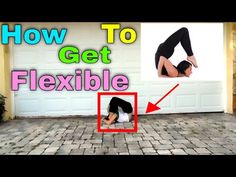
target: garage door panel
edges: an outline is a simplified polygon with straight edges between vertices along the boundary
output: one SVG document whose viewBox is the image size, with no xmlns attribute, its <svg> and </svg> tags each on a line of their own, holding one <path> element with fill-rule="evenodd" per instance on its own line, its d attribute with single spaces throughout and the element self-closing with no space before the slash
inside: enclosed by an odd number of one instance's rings
<svg viewBox="0 0 236 177">
<path fill-rule="evenodd" d="M 224 112 L 224 110 L 222 106 L 205 106 L 200 109 L 202 110 L 198 110 L 195 112 Z"/>
<path fill-rule="evenodd" d="M 203 94 L 211 94 L 213 93 L 218 94 L 222 93 L 223 89 L 224 89 L 223 86 L 223 82 L 219 81 L 215 82 L 208 82 L 199 84 L 200 87 L 198 87 L 199 91 L 198 89 L 198 93 Z"/>
<path fill-rule="evenodd" d="M 158 104 L 159 107 L 166 109 L 171 107 L 171 97 L 167 97 L 164 99 L 159 103 Z M 155 95 L 150 95 L 149 100 L 151 102 L 154 104 L 158 101 L 164 96 L 162 95 L 159 94 Z"/>
<path fill-rule="evenodd" d="M 15 110 L 19 115 L 28 114 L 35 115 L 33 114 L 38 115 L 39 113 L 39 111 L 41 107 L 41 105 L 40 101 L 36 98 L 27 99 L 27 98 L 22 99 L 20 98 L 16 98 L 15 101 Z"/>
<path fill-rule="evenodd" d="M 35 60 L 37 57 L 37 53 L 36 53 L 32 51 L 17 51 L 16 53 L 15 51 L 14 58 L 18 57 L 17 58 L 17 60 L 14 60 L 14 65 L 22 65 L 20 64 L 26 65 L 37 66 L 38 63 L 37 60 Z"/>
<path fill-rule="evenodd" d="M 218 101 L 221 100 L 222 100 L 222 98 L 221 94 L 202 94 L 201 97 L 201 105 L 203 108 L 206 107 L 215 107 L 213 106 L 218 107 L 216 106 L 221 107 L 222 105 L 222 101 Z"/>
<path fill-rule="evenodd" d="M 196 104 L 196 95 L 194 94 L 186 94 L 184 95 L 177 95 L 176 98 L 176 107 L 179 109 L 189 107 L 187 108 L 191 107 L 189 108 L 195 108 Z"/>
<path fill-rule="evenodd" d="M 45 107 L 45 111 L 49 112 L 50 110 L 50 112 L 57 111 L 65 111 L 67 108 L 67 99 L 65 98 L 56 98 L 58 97 L 51 98 L 47 98 L 47 97 L 43 100 L 45 100 L 44 103 Z"/>
<path fill-rule="evenodd" d="M 39 63 L 44 64 L 48 64 L 46 65 L 51 64 L 49 65 L 53 64 L 57 64 L 60 63 L 58 59 L 58 57 L 57 50 L 43 50 L 43 52 L 39 54 L 40 59 Z"/>
<path fill-rule="evenodd" d="M 71 110 L 74 111 L 83 110 L 87 110 L 87 111 L 91 109 L 92 107 L 92 100 L 91 98 L 81 97 L 75 97 L 77 98 L 72 98 L 70 104 Z M 95 99 L 94 101 L 96 101 Z"/>
<path fill-rule="evenodd" d="M 175 94 L 184 95 L 189 95 L 194 94 L 199 92 L 199 84 L 197 83 L 183 83 L 181 84 L 180 84 L 178 88 L 175 90 Z"/>
</svg>

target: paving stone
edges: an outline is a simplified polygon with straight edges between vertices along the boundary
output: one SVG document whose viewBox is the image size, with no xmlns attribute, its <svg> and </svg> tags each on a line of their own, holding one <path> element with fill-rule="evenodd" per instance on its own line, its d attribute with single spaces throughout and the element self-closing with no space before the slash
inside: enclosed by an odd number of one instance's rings
<svg viewBox="0 0 236 177">
<path fill-rule="evenodd" d="M 160 155 L 171 155 L 171 154 L 170 150 L 157 150 L 157 153 Z"/>
<path fill-rule="evenodd" d="M 73 140 L 67 140 L 62 143 L 65 145 L 69 145 L 73 143 Z"/>
<path fill-rule="evenodd" d="M 187 155 L 187 153 L 182 149 L 172 149 L 170 150 L 173 155 Z"/>
<path fill-rule="evenodd" d="M 153 145 L 160 145 L 160 142 L 157 140 L 152 141 L 151 139 L 150 143 Z M 164 141 L 166 141 L 165 139 Z M 167 141 L 168 141 L 168 140 L 167 139 Z"/>
<path fill-rule="evenodd" d="M 23 149 L 25 148 L 15 148 L 11 150 L 10 153 L 17 153 L 17 154 L 21 152 L 25 152 Z"/>
<path fill-rule="evenodd" d="M 138 149 L 139 150 L 129 150 L 129 154 L 132 155 L 143 155 L 143 154 L 142 150 Z"/>
<path fill-rule="evenodd" d="M 40 155 L 46 150 L 43 148 L 37 148 L 29 152 L 29 155 Z"/>
<path fill-rule="evenodd" d="M 81 149 L 82 148 L 92 148 L 92 144 L 81 144 L 79 148 Z"/>
<path fill-rule="evenodd" d="M 30 153 L 28 152 L 21 152 L 17 153 L 17 155 L 28 155 Z"/>
<path fill-rule="evenodd" d="M 114 152 L 109 152 L 105 153 L 105 155 L 118 155 L 118 153 Z"/>
<path fill-rule="evenodd" d="M 156 153 L 156 150 L 154 148 L 150 148 L 148 147 L 146 148 L 142 148 L 142 151 L 145 153 L 150 153 L 148 152 L 152 153 Z"/>
<path fill-rule="evenodd" d="M 58 147 L 50 147 L 46 149 L 45 149 L 44 153 L 54 153 L 60 148 Z"/>
<path fill-rule="evenodd" d="M 120 155 L 131 155 L 127 152 L 123 152 L 121 153 L 117 153 Z"/>
<path fill-rule="evenodd" d="M 50 147 L 60 147 L 63 143 L 63 141 L 56 141 L 52 142 L 49 146 Z M 47 146 L 47 144 L 44 145 Z"/>
<path fill-rule="evenodd" d="M 147 137 L 143 137 L 143 140 L 146 141 L 154 140 L 155 139 L 151 136 Z M 138 141 L 140 141 L 139 139 Z"/>
<path fill-rule="evenodd" d="M 219 153 L 225 154 L 229 154 L 233 153 L 233 152 L 226 148 L 220 147 L 215 147 L 213 148 L 207 148 L 208 150 L 214 154 Z"/>
<path fill-rule="evenodd" d="M 87 148 L 86 150 L 85 148 L 84 155 L 95 155 L 95 149 L 93 148 Z"/>
<path fill-rule="evenodd" d="M 83 144 L 85 141 L 86 140 L 74 140 L 72 144 Z"/>
<path fill-rule="evenodd" d="M 185 152 L 190 155 L 198 155 L 198 153 L 192 149 L 186 148 L 188 149 L 184 149 Z"/>
<path fill-rule="evenodd" d="M 153 145 L 154 147 L 154 149 L 159 150 L 168 150 L 173 149 L 173 146 L 171 145 L 163 145 L 159 144 L 161 145 Z"/>
<path fill-rule="evenodd" d="M 128 148 L 109 148 L 109 151 L 113 151 L 117 153 L 119 153 L 128 152 Z"/>
<path fill-rule="evenodd" d="M 127 147 L 127 143 L 125 142 L 121 142 L 120 144 L 118 140 L 118 142 L 115 141 L 114 145 L 116 145 L 113 147 Z"/>
<path fill-rule="evenodd" d="M 71 151 L 71 149 L 69 150 L 60 149 L 54 154 L 57 155 L 69 155 Z M 84 149 L 83 148 L 83 150 L 84 150 Z"/>
<path fill-rule="evenodd" d="M 174 139 L 171 135 L 167 134 L 163 134 L 159 136 L 164 140 L 170 140 Z"/>
<path fill-rule="evenodd" d="M 37 148 L 41 149 L 45 149 L 50 146 L 48 145 L 50 144 L 39 144 L 37 147 Z"/>
<path fill-rule="evenodd" d="M 160 140 L 159 143 L 160 145 L 160 143 L 165 145 L 172 144 L 174 144 L 169 140 Z"/>
<path fill-rule="evenodd" d="M 211 152 L 205 148 L 194 148 L 195 151 L 200 155 L 206 155 L 211 154 Z"/>
<path fill-rule="evenodd" d="M 139 141 L 139 144 L 141 148 L 145 148 L 152 147 L 152 144 L 148 141 Z"/>
<path fill-rule="evenodd" d="M 209 143 L 208 146 L 214 148 L 219 148 L 223 146 L 216 143 Z"/>
<path fill-rule="evenodd" d="M 158 155 L 158 153 L 156 152 L 144 152 L 144 155 Z"/>
<path fill-rule="evenodd" d="M 188 143 L 183 145 L 187 148 L 196 148 L 196 145 L 192 144 L 193 143 Z"/>
<path fill-rule="evenodd" d="M 201 148 L 210 147 L 208 145 L 200 141 L 192 141 L 192 145 L 193 143 L 196 147 Z"/>
<path fill-rule="evenodd" d="M 177 140 L 172 140 L 170 141 L 174 143 L 172 144 L 186 144 L 190 143 L 188 140 L 184 139 L 179 139 Z"/>
<path fill-rule="evenodd" d="M 138 145 L 139 147 L 139 142 L 137 141 L 134 141 L 130 142 L 126 142 L 128 146 L 133 145 Z"/>
<path fill-rule="evenodd" d="M 173 147 L 177 149 L 179 149 L 188 148 L 183 144 L 172 144 Z"/>
<path fill-rule="evenodd" d="M 95 155 L 106 155 L 104 154 L 108 152 L 108 148 L 95 148 Z"/>
</svg>

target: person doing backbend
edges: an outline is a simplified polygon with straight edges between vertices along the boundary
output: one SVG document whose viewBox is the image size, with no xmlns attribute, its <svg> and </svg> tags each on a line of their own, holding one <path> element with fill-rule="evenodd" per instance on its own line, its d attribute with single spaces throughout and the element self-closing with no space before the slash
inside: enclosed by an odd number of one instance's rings
<svg viewBox="0 0 236 177">
<path fill-rule="evenodd" d="M 198 68 L 197 62 L 193 53 L 190 40 L 189 33 L 188 29 L 186 27 L 182 27 L 170 36 L 162 43 L 158 46 L 158 48 L 155 54 L 155 63 L 159 78 L 160 77 L 185 77 L 183 76 L 189 77 L 192 73 L 192 65 L 196 68 Z M 172 64 L 169 59 L 173 54 L 174 50 L 178 43 L 182 43 L 181 44 L 187 55 L 187 60 L 184 60 L 180 62 L 177 66 L 177 67 Z"/>
</svg>

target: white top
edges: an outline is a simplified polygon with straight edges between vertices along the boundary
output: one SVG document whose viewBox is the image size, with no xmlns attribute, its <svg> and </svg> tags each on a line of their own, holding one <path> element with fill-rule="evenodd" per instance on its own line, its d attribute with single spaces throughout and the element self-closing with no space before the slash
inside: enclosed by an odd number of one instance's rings
<svg viewBox="0 0 236 177">
<path fill-rule="evenodd" d="M 119 117 L 118 115 L 118 120 L 116 121 L 121 122 L 129 122 L 129 117 L 128 113 L 126 113 L 119 107 L 118 106 Z"/>
</svg>

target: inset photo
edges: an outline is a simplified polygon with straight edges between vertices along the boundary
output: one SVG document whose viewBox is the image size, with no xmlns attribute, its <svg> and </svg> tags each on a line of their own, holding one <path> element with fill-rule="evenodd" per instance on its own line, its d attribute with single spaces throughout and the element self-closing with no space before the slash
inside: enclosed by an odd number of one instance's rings
<svg viewBox="0 0 236 177">
<path fill-rule="evenodd" d="M 150 80 L 154 81 L 169 78 L 187 79 L 206 80 L 222 80 L 225 73 L 225 61 L 223 57 L 223 23 L 141 23 L 141 80 Z"/>
</svg>

